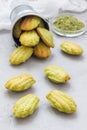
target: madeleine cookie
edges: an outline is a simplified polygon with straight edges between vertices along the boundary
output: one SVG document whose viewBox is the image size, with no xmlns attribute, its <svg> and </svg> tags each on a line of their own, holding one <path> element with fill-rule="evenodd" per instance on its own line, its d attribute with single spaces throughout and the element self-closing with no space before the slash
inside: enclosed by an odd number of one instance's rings
<svg viewBox="0 0 87 130">
<path fill-rule="evenodd" d="M 17 21 L 13 29 L 13 35 L 15 38 L 19 38 L 21 33 L 22 32 L 20 27 L 21 23 L 21 20 L 20 20 L 18 21 Z"/>
<path fill-rule="evenodd" d="M 33 48 L 22 46 L 19 47 L 15 50 L 13 52 L 10 56 L 10 59 L 9 60 L 11 64 L 16 65 L 20 64 L 26 61 L 30 58 L 33 53 Z"/>
<path fill-rule="evenodd" d="M 27 73 L 25 73 L 11 78 L 6 82 L 5 86 L 8 90 L 15 91 L 19 91 L 17 92 L 27 90 L 29 88 L 36 82 L 34 78 L 32 77 L 33 76 Z"/>
<path fill-rule="evenodd" d="M 56 108 L 58 111 L 70 114 L 71 113 L 76 112 L 77 106 L 75 102 L 72 97 L 71 97 L 67 94 L 63 92 L 57 90 L 53 90 L 49 92 L 46 96 L 46 97 L 51 105 L 52 105 L 52 107 Z"/>
<path fill-rule="evenodd" d="M 46 28 L 45 27 L 45 25 L 43 20 L 41 19 L 40 23 L 38 27 Z"/>
<path fill-rule="evenodd" d="M 79 46 L 81 45 L 78 45 L 78 44 L 66 41 L 62 43 L 61 43 L 60 47 L 62 51 L 63 51 L 68 54 L 73 55 L 81 55 L 83 53 L 83 49 Z"/>
<path fill-rule="evenodd" d="M 50 56 L 51 52 L 50 48 L 47 46 L 41 41 L 40 41 L 38 45 L 34 47 L 34 55 L 39 58 L 46 58 Z"/>
<path fill-rule="evenodd" d="M 21 98 L 14 104 L 13 109 L 13 115 L 18 118 L 24 118 L 30 115 L 32 115 L 37 108 L 40 100 L 38 97 L 33 94 L 29 94 Z"/>
<path fill-rule="evenodd" d="M 40 38 L 35 30 L 31 30 L 33 31 L 23 32 L 21 35 L 19 41 L 20 41 L 22 45 L 32 47 L 38 44 L 40 39 Z"/>
<path fill-rule="evenodd" d="M 48 66 L 44 68 L 46 69 L 44 70 L 46 75 L 48 78 L 49 79 L 53 82 L 58 83 L 63 83 L 67 82 L 70 78 L 69 74 L 63 69 L 57 66 L 51 65 Z"/>
<path fill-rule="evenodd" d="M 21 30 L 27 30 L 25 31 L 36 29 L 34 28 L 38 27 L 39 23 L 40 25 L 40 20 L 42 20 L 38 17 L 36 16 L 29 16 L 25 18 L 24 19 L 21 24 Z"/>
<path fill-rule="evenodd" d="M 51 32 L 44 28 L 38 27 L 37 30 L 38 33 L 44 43 L 49 47 L 50 47 L 54 48 L 53 37 L 51 33 Z"/>
</svg>

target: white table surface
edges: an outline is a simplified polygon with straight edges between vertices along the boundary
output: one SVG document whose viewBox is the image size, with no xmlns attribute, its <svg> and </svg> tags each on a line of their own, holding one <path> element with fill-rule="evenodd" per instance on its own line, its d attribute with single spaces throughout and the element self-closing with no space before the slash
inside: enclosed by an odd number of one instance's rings
<svg viewBox="0 0 87 130">
<path fill-rule="evenodd" d="M 9 60 L 9 56 L 11 53 L 15 48 L 14 43 L 11 38 L 11 32 L 9 31 L 1 31 L 0 34 L 0 130 L 78 130 L 86 130 L 87 128 L 87 33 L 78 37 L 74 38 L 67 38 L 55 35 L 54 36 L 55 49 L 52 49 L 52 53 L 51 56 L 47 59 L 42 60 L 34 57 L 30 58 L 26 63 L 16 66 L 14 66 L 10 65 Z M 63 113 L 61 113 L 51 107 L 45 97 L 46 94 L 53 89 L 57 89 L 62 91 L 65 92 L 73 97 L 77 104 L 77 112 L 73 114 L 68 115 Z M 32 93 L 40 97 L 41 101 L 40 102 L 39 108 L 35 111 L 33 115 L 28 117 L 24 119 L 16 119 L 12 114 L 12 108 L 14 103 L 21 97 L 27 94 Z M 37 82 L 31 88 L 24 92 L 17 93 L 9 91 L 4 87 L 5 82 L 10 78 L 17 75 L 24 73 L 27 72 L 33 75 Z M 48 65 L 56 65 L 61 67 L 65 69 L 71 76 L 71 80 L 70 80 L 65 84 L 55 84 L 51 82 L 46 78 L 44 72 L 44 67 Z M 67 55 L 61 52 L 59 46 L 61 42 L 65 41 L 66 40 L 71 41 L 80 44 L 84 50 L 84 53 L 80 56 L 73 56 Z"/>
</svg>

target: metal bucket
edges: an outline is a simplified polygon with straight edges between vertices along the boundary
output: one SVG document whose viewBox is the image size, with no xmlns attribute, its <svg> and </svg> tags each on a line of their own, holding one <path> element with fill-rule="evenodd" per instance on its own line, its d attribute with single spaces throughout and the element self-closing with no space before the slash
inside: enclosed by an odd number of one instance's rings
<svg viewBox="0 0 87 130">
<path fill-rule="evenodd" d="M 32 16 L 30 15 L 34 16 L 38 16 L 39 17 L 44 21 L 45 27 L 46 28 L 49 30 L 49 24 L 47 19 L 40 14 L 35 11 L 31 6 L 25 5 L 20 5 L 16 7 L 12 10 L 10 17 L 11 21 L 11 23 L 12 37 L 18 47 L 20 45 L 19 41 L 13 36 L 13 30 L 16 23 L 18 21 L 23 18 L 27 16 Z"/>
</svg>

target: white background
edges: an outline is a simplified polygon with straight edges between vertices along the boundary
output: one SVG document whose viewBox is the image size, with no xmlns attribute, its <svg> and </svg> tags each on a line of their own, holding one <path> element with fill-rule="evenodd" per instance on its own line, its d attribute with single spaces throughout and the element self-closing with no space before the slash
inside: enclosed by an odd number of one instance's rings
<svg viewBox="0 0 87 130">
<path fill-rule="evenodd" d="M 34 57 L 31 57 L 26 63 L 16 66 L 14 66 L 10 65 L 9 61 L 9 57 L 12 52 L 15 48 L 14 42 L 12 41 L 11 36 L 11 32 L 3 31 L 1 31 L 0 34 L 0 130 L 78 130 L 86 130 L 87 128 L 87 33 L 81 36 L 74 38 L 65 38 L 54 34 L 54 39 L 55 47 L 56 48 L 52 49 L 52 53 L 51 56 L 47 59 L 42 60 Z M 46 94 L 53 89 L 57 89 L 67 93 L 68 94 L 73 97 L 77 104 L 77 112 L 73 114 L 68 115 L 63 113 L 61 113 L 51 107 L 45 97 Z M 14 103 L 21 97 L 27 94 L 32 93 L 40 97 L 41 102 L 40 100 L 39 108 L 35 111 L 33 115 L 28 117 L 24 119 L 16 119 L 12 114 L 12 108 Z M 20 74 L 24 73 L 27 72 L 33 75 L 37 82 L 31 88 L 24 92 L 17 93 L 9 91 L 5 89 L 4 85 L 8 79 L 12 77 Z M 59 66 L 63 68 L 70 74 L 71 78 L 66 84 L 55 84 L 51 82 L 46 78 L 44 72 L 44 67 L 48 65 L 55 65 Z M 71 41 L 80 44 L 84 50 L 84 52 L 82 56 L 72 56 L 65 54 L 61 52 L 59 47 L 61 42 L 65 41 L 66 40 Z M 87 16 L 85 13 L 83 17 Z"/>
</svg>

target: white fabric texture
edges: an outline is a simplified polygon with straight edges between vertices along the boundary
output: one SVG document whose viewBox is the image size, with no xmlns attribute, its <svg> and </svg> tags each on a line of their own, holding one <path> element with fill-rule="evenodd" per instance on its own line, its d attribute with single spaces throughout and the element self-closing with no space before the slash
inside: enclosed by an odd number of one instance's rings
<svg viewBox="0 0 87 130">
<path fill-rule="evenodd" d="M 64 11 L 65 10 L 73 11 L 77 12 L 81 12 L 87 10 L 87 1 L 85 0 L 61 0 L 63 1 L 55 0 L 43 0 L 45 1 L 37 0 L 2 0 L 4 1 L 0 0 L 0 30 L 1 30 L 5 29 L 10 30 L 11 21 L 10 20 L 10 14 L 13 8 L 17 6 L 22 4 L 31 5 L 34 9 L 35 10 L 40 13 L 44 15 L 45 17 L 49 17 L 50 18 L 54 16 L 55 15 L 57 14 L 60 9 Z"/>
</svg>

